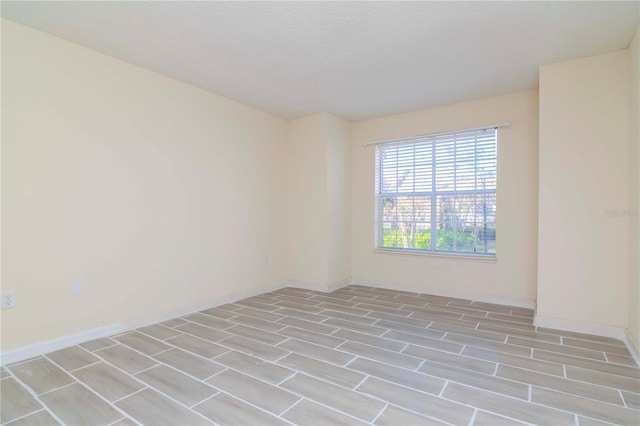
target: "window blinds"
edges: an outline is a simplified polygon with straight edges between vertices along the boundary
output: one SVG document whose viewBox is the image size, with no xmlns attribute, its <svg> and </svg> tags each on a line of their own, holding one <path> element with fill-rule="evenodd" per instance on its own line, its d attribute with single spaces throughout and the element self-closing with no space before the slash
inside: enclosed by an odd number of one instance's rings
<svg viewBox="0 0 640 426">
<path fill-rule="evenodd" d="M 376 145 L 376 233 L 377 247 L 399 249 L 470 254 L 495 255 L 496 215 L 497 129 L 489 128 L 440 134 Z"/>
</svg>

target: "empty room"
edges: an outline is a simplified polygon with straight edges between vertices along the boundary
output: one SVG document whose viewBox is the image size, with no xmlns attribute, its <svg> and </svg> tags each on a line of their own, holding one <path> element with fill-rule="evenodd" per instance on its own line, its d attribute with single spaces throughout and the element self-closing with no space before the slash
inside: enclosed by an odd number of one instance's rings
<svg viewBox="0 0 640 426">
<path fill-rule="evenodd" d="M 1 1 L 1 198 L 0 425 L 640 425 L 640 2 L 634 1 L 195 2 L 109 2 Z"/>
</svg>

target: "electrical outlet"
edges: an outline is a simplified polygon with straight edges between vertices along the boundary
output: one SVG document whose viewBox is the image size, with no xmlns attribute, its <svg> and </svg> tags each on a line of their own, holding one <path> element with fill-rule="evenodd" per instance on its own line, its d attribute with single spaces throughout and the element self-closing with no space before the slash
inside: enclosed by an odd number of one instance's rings
<svg viewBox="0 0 640 426">
<path fill-rule="evenodd" d="M 0 293 L 0 302 L 1 308 L 2 310 L 7 309 L 14 308 L 16 305 L 16 299 L 15 292 L 13 291 L 6 291 L 8 292 L 4 292 Z"/>
</svg>

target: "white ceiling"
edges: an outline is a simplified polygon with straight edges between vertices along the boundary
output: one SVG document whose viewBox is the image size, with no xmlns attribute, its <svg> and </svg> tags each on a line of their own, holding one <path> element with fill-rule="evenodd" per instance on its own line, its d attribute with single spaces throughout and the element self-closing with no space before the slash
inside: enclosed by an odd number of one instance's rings
<svg viewBox="0 0 640 426">
<path fill-rule="evenodd" d="M 536 87 L 539 65 L 627 48 L 639 19 L 639 2 L 281 2 L 23 2 L 1 1 L 2 16 L 12 20 L 287 118 L 297 117 L 317 112 L 330 112 L 350 120 L 366 118 L 506 93 Z"/>
</svg>

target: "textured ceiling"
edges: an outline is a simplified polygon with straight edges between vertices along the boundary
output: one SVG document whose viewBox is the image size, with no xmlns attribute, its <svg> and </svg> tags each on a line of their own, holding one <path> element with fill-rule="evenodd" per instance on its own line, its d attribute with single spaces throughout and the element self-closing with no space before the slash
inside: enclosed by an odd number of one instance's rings
<svg viewBox="0 0 640 426">
<path fill-rule="evenodd" d="M 2 17 L 12 20 L 287 118 L 318 112 L 330 112 L 348 119 L 361 119 L 511 92 L 536 87 L 539 65 L 627 48 L 639 19 L 639 2 L 210 2 L 20 2 L 2 1 Z"/>
</svg>

